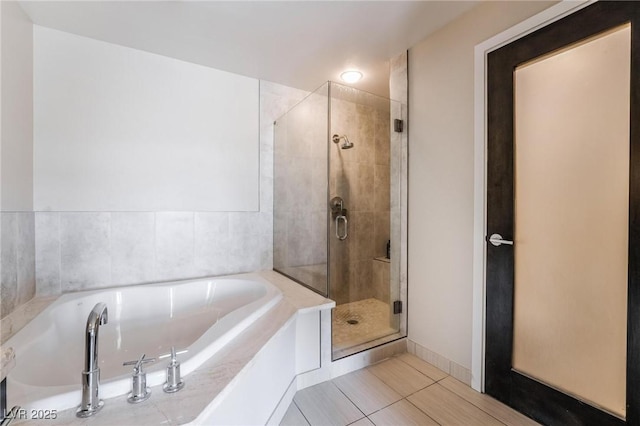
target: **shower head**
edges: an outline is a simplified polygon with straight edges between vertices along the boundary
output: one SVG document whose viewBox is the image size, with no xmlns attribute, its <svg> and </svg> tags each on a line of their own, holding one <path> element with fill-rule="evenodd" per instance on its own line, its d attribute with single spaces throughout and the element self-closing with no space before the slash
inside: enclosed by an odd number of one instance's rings
<svg viewBox="0 0 640 426">
<path fill-rule="evenodd" d="M 332 140 L 335 144 L 339 144 L 340 139 L 343 139 L 344 141 L 341 147 L 341 149 L 349 149 L 353 147 L 354 145 L 353 143 L 349 141 L 348 137 L 346 135 L 340 136 L 336 134 L 334 134 L 332 138 Z"/>
<path fill-rule="evenodd" d="M 353 148 L 354 144 L 351 142 L 349 140 L 346 135 L 343 135 L 344 142 L 341 147 L 341 149 L 348 149 Z"/>
</svg>

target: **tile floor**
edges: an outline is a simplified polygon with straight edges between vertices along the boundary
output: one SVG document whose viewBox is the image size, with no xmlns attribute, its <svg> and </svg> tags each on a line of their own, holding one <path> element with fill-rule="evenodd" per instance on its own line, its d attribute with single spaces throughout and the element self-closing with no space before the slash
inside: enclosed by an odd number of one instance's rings
<svg viewBox="0 0 640 426">
<path fill-rule="evenodd" d="M 374 298 L 370 298 L 359 301 L 339 305 L 333 310 L 332 317 L 332 343 L 334 359 L 344 356 L 344 352 L 350 348 L 397 332 L 397 327 L 391 327 L 390 312 L 390 305 Z M 349 321 L 357 321 L 357 323 L 350 323 Z"/>
<path fill-rule="evenodd" d="M 374 365 L 297 392 L 281 423 L 285 426 L 338 426 L 351 425 L 355 426 L 453 425 L 457 426 L 510 425 L 525 426 L 538 424 L 488 396 L 479 393 L 433 366 L 412 355 L 405 353 Z"/>
</svg>

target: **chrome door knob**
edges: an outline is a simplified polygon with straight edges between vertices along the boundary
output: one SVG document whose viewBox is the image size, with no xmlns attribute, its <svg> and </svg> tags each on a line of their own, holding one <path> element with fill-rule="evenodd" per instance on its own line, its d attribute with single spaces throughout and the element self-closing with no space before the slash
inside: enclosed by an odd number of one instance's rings
<svg viewBox="0 0 640 426">
<path fill-rule="evenodd" d="M 509 245 L 513 245 L 513 241 L 505 240 L 504 240 L 500 234 L 494 233 L 489 237 L 489 241 L 492 245 L 497 246 L 499 246 L 503 244 Z"/>
</svg>

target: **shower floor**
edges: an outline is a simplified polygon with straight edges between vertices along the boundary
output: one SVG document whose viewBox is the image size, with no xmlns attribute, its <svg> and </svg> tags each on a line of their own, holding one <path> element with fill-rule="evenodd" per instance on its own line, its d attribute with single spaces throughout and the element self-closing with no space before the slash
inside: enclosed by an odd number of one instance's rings
<svg viewBox="0 0 640 426">
<path fill-rule="evenodd" d="M 385 336 L 396 333 L 398 330 L 390 327 L 390 306 L 386 303 L 374 298 L 370 298 L 359 301 L 339 305 L 333 310 L 332 321 L 332 333 L 333 355 L 334 359 L 347 355 L 349 349 L 362 344 L 373 341 Z"/>
</svg>

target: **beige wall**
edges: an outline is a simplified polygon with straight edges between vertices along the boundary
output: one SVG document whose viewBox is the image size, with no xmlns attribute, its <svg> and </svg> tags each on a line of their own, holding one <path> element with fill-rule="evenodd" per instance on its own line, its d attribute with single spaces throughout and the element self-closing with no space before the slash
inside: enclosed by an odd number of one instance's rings
<svg viewBox="0 0 640 426">
<path fill-rule="evenodd" d="M 556 2 L 488 2 L 480 5 L 409 50 L 409 120 L 410 124 L 409 189 L 409 270 L 408 334 L 411 340 L 466 368 L 471 368 L 472 320 L 473 180 L 474 76 L 474 46 L 502 31 L 547 8 Z"/>
</svg>

